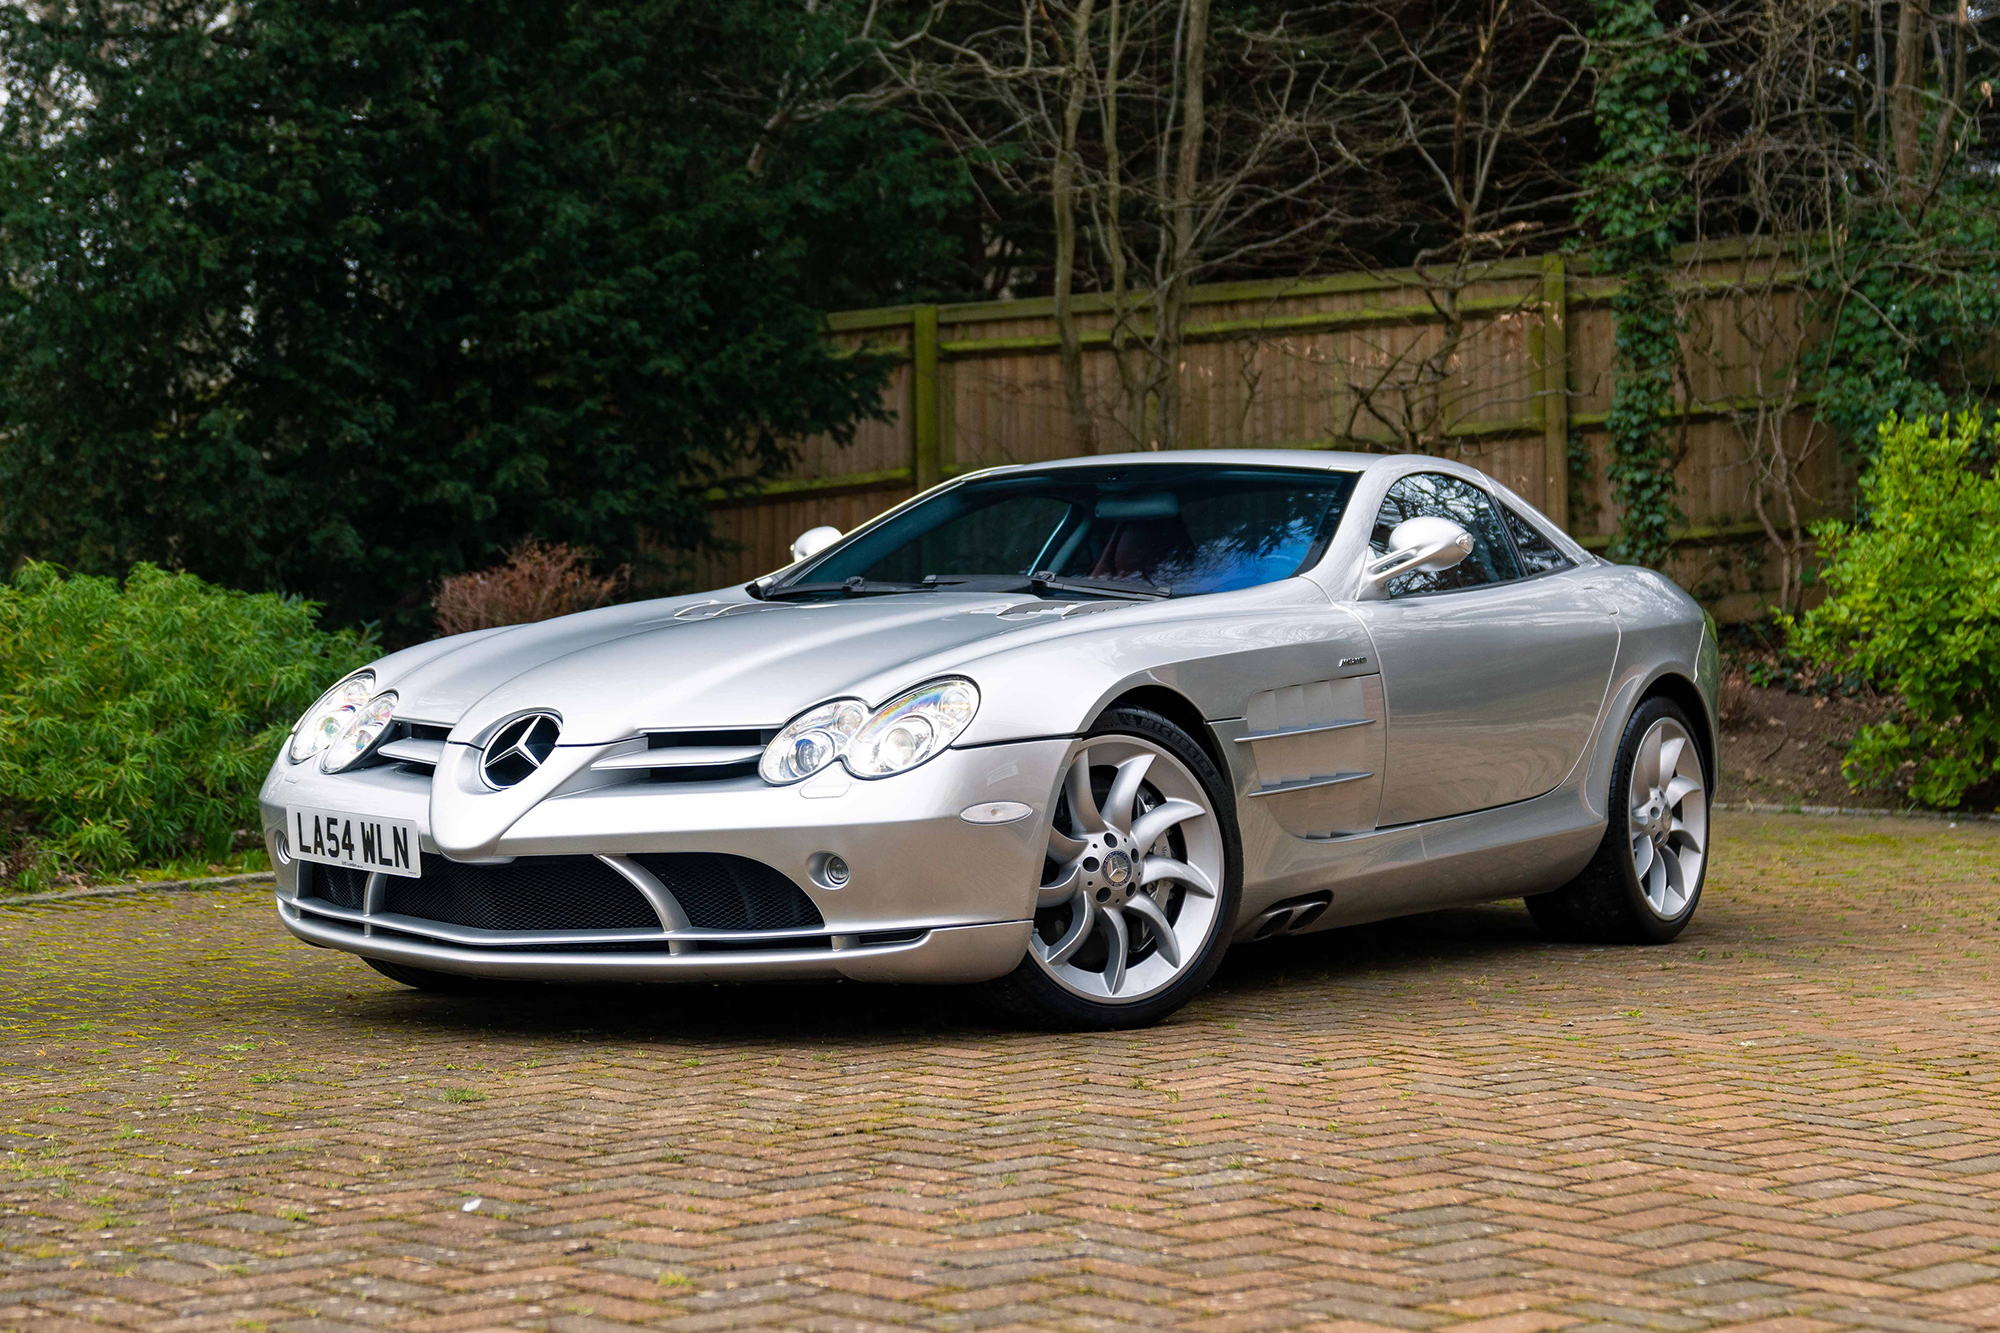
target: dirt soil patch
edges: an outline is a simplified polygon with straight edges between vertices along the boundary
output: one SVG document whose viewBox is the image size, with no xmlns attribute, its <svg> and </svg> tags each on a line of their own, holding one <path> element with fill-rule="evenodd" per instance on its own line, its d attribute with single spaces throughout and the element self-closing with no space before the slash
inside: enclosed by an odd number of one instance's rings
<svg viewBox="0 0 2000 1333">
<path fill-rule="evenodd" d="M 1741 665 L 1724 664 L 1720 713 L 1722 772 L 1718 800 L 1777 806 L 1809 805 L 1902 810 L 1916 807 L 1905 789 L 1852 791 L 1840 767 L 1859 730 L 1892 715 L 1895 700 L 1890 696 L 1752 686 Z M 1968 792 L 1964 813 L 1991 813 L 2000 802 L 2000 783 L 1991 783 Z"/>
<path fill-rule="evenodd" d="M 1840 764 L 1859 729 L 1888 715 L 1891 705 L 1887 698 L 1815 695 L 1751 686 L 1739 677 L 1726 683 L 1722 711 L 1722 779 L 1719 799 L 1752 803 L 1834 805 L 1865 808 L 1904 808 L 1911 803 L 1898 793 L 1850 791 Z"/>
</svg>

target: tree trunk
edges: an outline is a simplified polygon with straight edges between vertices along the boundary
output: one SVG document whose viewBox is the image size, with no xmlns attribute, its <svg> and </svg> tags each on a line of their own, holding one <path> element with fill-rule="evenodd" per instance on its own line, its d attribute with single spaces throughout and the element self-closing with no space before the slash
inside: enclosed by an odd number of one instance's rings
<svg viewBox="0 0 2000 1333">
<path fill-rule="evenodd" d="M 1928 0 L 1903 0 L 1899 10 L 1895 43 L 1893 84 L 1890 97 L 1891 138 L 1898 196 L 1907 207 L 1917 204 L 1925 193 L 1920 139 L 1924 61 L 1923 30 L 1928 13 Z"/>
<path fill-rule="evenodd" d="M 1209 0 L 1187 0 L 1183 87 L 1177 158 L 1172 185 L 1166 281 L 1160 297 L 1155 336 L 1155 424 L 1151 447 L 1172 448 L 1182 444 L 1182 358 L 1187 300 L 1196 248 L 1195 198 L 1199 185 L 1206 126 L 1205 72 L 1209 19 Z"/>
<path fill-rule="evenodd" d="M 1129 349 L 1134 323 L 1127 244 L 1123 226 L 1125 191 L 1120 152 L 1121 138 L 1119 125 L 1126 38 L 1122 0 L 1108 0 L 1106 46 L 1099 115 L 1105 161 L 1103 206 L 1099 220 L 1099 242 L 1109 268 L 1110 331 L 1111 358 L 1119 382 L 1121 447 L 1128 448 L 1139 441 L 1144 422 L 1145 385 L 1134 372 Z"/>
<path fill-rule="evenodd" d="M 1089 52 L 1089 28 L 1095 0 L 1080 0 L 1072 23 L 1071 50 L 1059 147 L 1051 169 L 1051 200 L 1054 217 L 1055 245 L 1053 304 L 1059 340 L 1062 379 L 1075 450 L 1086 455 L 1097 452 L 1094 420 L 1083 383 L 1081 339 L 1072 302 L 1076 253 L 1076 194 L 1077 138 L 1085 101 Z"/>
</svg>

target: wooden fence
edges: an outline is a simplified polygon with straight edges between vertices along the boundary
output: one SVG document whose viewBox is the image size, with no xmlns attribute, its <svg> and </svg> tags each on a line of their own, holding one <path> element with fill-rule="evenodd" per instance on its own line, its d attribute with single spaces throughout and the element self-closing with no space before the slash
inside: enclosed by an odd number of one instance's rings
<svg viewBox="0 0 2000 1333">
<path fill-rule="evenodd" d="M 1577 261 L 1557 256 L 1494 265 L 1449 291 L 1405 271 L 1195 289 L 1182 371 L 1186 447 L 1419 449 L 1468 461 L 1516 489 L 1589 546 L 1604 546 L 1616 524 L 1604 475 L 1604 423 L 1611 404 L 1615 279 L 1593 276 Z M 755 495 L 716 504 L 717 531 L 734 549 L 701 562 L 702 587 L 752 577 L 787 564 L 791 539 L 819 523 L 847 529 L 922 489 L 965 470 L 1066 456 L 1072 451 L 1051 302 L 1038 300 L 849 311 L 829 317 L 830 336 L 897 359 L 885 391 L 886 420 L 862 424 L 850 445 L 804 440 L 796 468 Z M 1725 616 L 1753 613 L 1767 601 L 1752 497 L 1758 476 L 1753 411 L 1797 347 L 1798 295 L 1785 285 L 1779 257 L 1738 252 L 1691 258 L 1682 268 L 1680 300 L 1689 322 L 1687 382 L 1678 413 L 1687 452 L 1677 474 L 1688 525 L 1678 544 L 1675 575 Z M 1081 299 L 1085 375 L 1092 401 L 1110 402 L 1116 386 L 1106 305 Z M 1845 512 L 1852 482 L 1829 447 L 1806 452 L 1799 488 L 1813 514 Z M 1776 429 L 1796 442 L 1814 430 L 1806 403 L 1788 403 Z"/>
</svg>

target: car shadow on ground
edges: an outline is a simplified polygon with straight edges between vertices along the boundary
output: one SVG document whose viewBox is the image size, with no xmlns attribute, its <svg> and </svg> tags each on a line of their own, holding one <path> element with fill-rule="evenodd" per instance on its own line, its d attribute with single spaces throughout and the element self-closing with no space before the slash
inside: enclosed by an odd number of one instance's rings
<svg viewBox="0 0 2000 1333">
<path fill-rule="evenodd" d="M 976 988 L 829 982 L 588 986 L 510 983 L 471 997 L 423 994 L 383 981 L 350 992 L 346 1006 L 356 1018 L 399 1025 L 416 1024 L 435 1034 L 459 1027 L 469 1036 L 553 1036 L 714 1043 L 878 1040 L 888 1043 L 1005 1033 L 1017 1029 L 982 1005 Z M 1518 901 L 1437 912 L 1232 948 L 1211 984 L 1208 995 L 1250 998 L 1272 990 L 1408 973 L 1430 975 L 1441 967 L 1479 968 L 1525 952 L 1563 949 L 1540 938 Z M 1200 997 L 1167 1022 L 1200 1021 L 1204 1001 Z"/>
</svg>

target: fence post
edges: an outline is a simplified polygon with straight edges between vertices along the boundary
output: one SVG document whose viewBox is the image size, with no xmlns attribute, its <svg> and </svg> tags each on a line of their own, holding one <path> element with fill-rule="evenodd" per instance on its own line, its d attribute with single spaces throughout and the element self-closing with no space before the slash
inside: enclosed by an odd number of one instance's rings
<svg viewBox="0 0 2000 1333">
<path fill-rule="evenodd" d="M 1569 430 L 1570 418 L 1568 374 L 1566 265 L 1562 254 L 1548 254 L 1543 261 L 1540 377 L 1537 394 L 1543 426 L 1543 511 L 1567 532 L 1570 526 Z"/>
<path fill-rule="evenodd" d="M 912 359 L 911 392 L 910 468 L 914 485 L 919 492 L 943 481 L 941 434 L 938 307 L 934 305 L 916 306 L 912 313 L 911 342 Z"/>
</svg>

